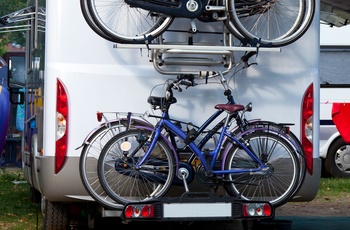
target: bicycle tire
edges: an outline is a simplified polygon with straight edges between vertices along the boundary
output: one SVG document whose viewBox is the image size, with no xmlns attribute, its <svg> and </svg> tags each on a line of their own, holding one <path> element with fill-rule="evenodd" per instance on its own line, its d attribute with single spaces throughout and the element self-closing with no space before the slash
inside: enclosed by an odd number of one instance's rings
<svg viewBox="0 0 350 230">
<path fill-rule="evenodd" d="M 121 119 L 119 120 L 115 120 L 108 124 L 103 124 L 98 128 L 89 136 L 85 142 L 80 156 L 79 163 L 79 171 L 81 180 L 86 190 L 92 198 L 104 207 L 110 209 L 120 209 L 120 205 L 110 198 L 106 192 L 104 191 L 98 178 L 97 167 L 98 159 L 100 155 L 102 149 L 105 144 L 114 136 L 118 133 L 125 130 L 125 126 L 130 126 L 131 129 L 134 125 L 151 126 L 142 120 L 132 119 L 130 124 L 126 119 Z"/>
<path fill-rule="evenodd" d="M 131 7 L 122 0 L 81 0 L 86 1 L 90 14 L 96 26 L 108 36 L 113 39 L 114 42 L 132 44 L 141 44 L 148 43 L 165 32 L 172 23 L 175 17 L 161 15 L 135 7 Z"/>
<path fill-rule="evenodd" d="M 86 0 L 80 0 L 81 10 L 83 16 L 85 20 L 88 25 L 96 34 L 105 39 L 112 42 L 114 41 L 111 37 L 107 35 L 102 31 L 97 26 L 94 21 L 89 12 L 88 7 L 86 3 Z"/>
<path fill-rule="evenodd" d="M 243 8 L 241 4 L 247 4 L 240 1 L 228 1 L 229 14 L 234 26 L 245 39 L 249 43 L 253 45 L 276 47 L 280 47 L 288 45 L 296 41 L 305 34 L 313 21 L 315 10 L 315 0 L 281 0 L 279 1 L 268 1 L 269 5 L 265 4 L 264 7 L 260 7 L 256 12 L 248 12 L 249 6 Z"/>
<path fill-rule="evenodd" d="M 271 132 L 282 137 L 286 141 L 292 146 L 297 155 L 299 162 L 300 168 L 300 172 L 298 185 L 294 193 L 298 192 L 300 188 L 304 181 L 306 173 L 306 158 L 303 149 L 302 145 L 297 137 L 291 130 L 285 131 L 283 130 L 284 126 L 280 124 L 270 121 L 259 120 L 256 120 L 252 121 L 247 121 L 244 126 L 244 133 L 259 131 Z M 242 135 L 242 131 L 238 129 L 237 129 L 233 131 L 232 130 L 232 135 L 236 136 Z"/>
<path fill-rule="evenodd" d="M 230 19 L 229 14 L 226 19 L 225 21 L 224 19 L 224 24 L 226 28 L 227 28 L 229 33 L 230 33 L 236 38 L 241 41 L 245 40 L 244 39 L 243 35 L 239 32 L 233 24 L 233 21 Z M 222 5 L 226 5 L 227 4 L 227 0 L 220 0 L 220 4 Z"/>
<path fill-rule="evenodd" d="M 245 143 L 259 159 L 262 159 L 262 152 L 267 152 L 265 165 L 269 166 L 269 170 L 264 173 L 235 173 L 226 175 L 225 190 L 232 196 L 247 200 L 253 200 L 270 202 L 272 206 L 277 207 L 286 203 L 294 193 L 298 185 L 299 176 L 300 172 L 298 160 L 296 154 L 287 142 L 277 135 L 272 133 L 260 132 L 259 131 L 242 136 L 242 143 Z M 248 169 L 255 169 L 260 166 L 241 148 L 237 146 L 233 146 L 224 159 L 225 163 L 225 170 L 237 169 L 241 168 Z"/>
<path fill-rule="evenodd" d="M 246 40 L 244 36 L 239 32 L 233 24 L 232 19 L 231 21 L 229 17 L 224 23 L 229 32 L 236 38 L 243 43 L 245 43 L 245 39 Z"/>
<path fill-rule="evenodd" d="M 108 195 L 119 204 L 126 204 L 130 202 L 136 202 L 155 199 L 164 195 L 168 191 L 172 184 L 175 174 L 175 170 L 174 155 L 168 145 L 163 139 L 159 138 L 156 143 L 154 148 L 150 155 L 138 170 L 135 166 L 146 152 L 150 143 L 147 141 L 152 132 L 151 130 L 131 129 L 115 136 L 104 146 L 98 161 L 98 175 L 102 186 Z M 136 149 L 138 150 L 134 156 L 127 155 L 132 153 Z"/>
</svg>

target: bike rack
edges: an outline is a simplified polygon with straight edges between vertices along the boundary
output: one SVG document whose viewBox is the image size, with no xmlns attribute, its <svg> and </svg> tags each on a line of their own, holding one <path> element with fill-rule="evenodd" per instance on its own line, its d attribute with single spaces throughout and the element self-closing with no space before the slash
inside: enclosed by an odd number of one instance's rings
<svg viewBox="0 0 350 230">
<path fill-rule="evenodd" d="M 203 72 L 216 71 L 220 71 L 224 74 L 232 70 L 234 66 L 234 53 L 239 51 L 244 52 L 248 51 L 269 52 L 281 52 L 281 48 L 256 47 L 240 46 L 234 46 L 234 36 L 227 32 L 223 26 L 222 37 L 221 43 L 208 43 L 200 42 L 196 43 L 192 42 L 183 43 L 175 42 L 164 42 L 165 39 L 161 36 L 154 41 L 154 43 L 148 44 L 123 44 L 115 43 L 112 48 L 123 49 L 144 49 L 149 51 L 150 62 L 152 62 L 155 69 L 160 73 L 166 75 L 195 74 L 193 75 L 203 76 Z M 193 41 L 193 33 L 183 31 L 179 33 L 188 33 L 188 41 Z M 210 34 L 210 32 L 206 32 L 206 34 Z"/>
</svg>

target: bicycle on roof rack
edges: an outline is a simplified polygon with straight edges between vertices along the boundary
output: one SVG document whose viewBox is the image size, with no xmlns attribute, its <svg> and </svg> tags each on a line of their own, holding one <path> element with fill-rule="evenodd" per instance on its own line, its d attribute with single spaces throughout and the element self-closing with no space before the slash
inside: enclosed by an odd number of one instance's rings
<svg viewBox="0 0 350 230">
<path fill-rule="evenodd" d="M 246 45 L 274 47 L 281 47 L 292 43 L 299 39 L 307 30 L 312 22 L 315 10 L 315 0 L 211 0 L 177 0 L 173 1 L 163 0 L 95 0 L 81 0 L 81 10 L 86 21 L 95 32 L 104 38 L 111 41 L 119 43 L 148 43 L 164 33 L 172 24 L 175 18 L 187 18 L 191 19 L 190 27 L 192 32 L 196 34 L 197 30 L 195 19 L 204 22 L 215 22 L 222 21 L 227 29 L 232 34 Z"/>
</svg>

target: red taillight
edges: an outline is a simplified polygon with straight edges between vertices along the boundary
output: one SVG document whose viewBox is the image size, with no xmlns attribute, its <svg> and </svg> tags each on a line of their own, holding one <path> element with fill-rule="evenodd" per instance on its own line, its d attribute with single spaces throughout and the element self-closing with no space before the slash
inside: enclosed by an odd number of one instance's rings
<svg viewBox="0 0 350 230">
<path fill-rule="evenodd" d="M 313 145 L 311 141 L 307 138 L 306 129 L 306 127 L 310 125 L 308 124 L 310 120 L 310 119 L 313 115 L 313 84 L 311 84 L 307 89 L 304 95 L 302 104 L 301 121 L 301 141 L 306 159 L 306 167 L 309 173 L 312 175 L 313 169 Z"/>
<path fill-rule="evenodd" d="M 146 204 L 144 205 L 128 205 L 124 210 L 124 214 L 125 218 L 129 219 L 132 218 L 141 218 L 139 219 L 146 218 L 154 218 L 154 205 L 152 204 Z"/>
<path fill-rule="evenodd" d="M 242 215 L 245 217 L 249 216 L 248 210 L 246 204 L 243 204 Z"/>
<path fill-rule="evenodd" d="M 271 216 L 272 214 L 272 210 L 270 205 L 266 204 L 265 203 L 263 209 L 266 216 Z"/>
<path fill-rule="evenodd" d="M 131 206 L 127 206 L 124 212 L 125 217 L 127 218 L 131 218 L 133 215 L 133 207 Z"/>
<path fill-rule="evenodd" d="M 65 162 L 67 154 L 68 133 L 68 129 L 69 125 L 68 122 L 68 110 L 69 108 L 68 103 L 68 99 L 66 90 L 62 82 L 58 79 L 57 78 L 56 112 L 57 117 L 56 124 L 56 143 L 55 166 L 55 173 L 57 174 L 62 168 Z"/>
<path fill-rule="evenodd" d="M 153 205 L 149 206 L 147 205 L 142 209 L 141 210 L 141 216 L 145 218 L 150 218 L 154 217 L 154 209 L 153 211 L 154 206 Z"/>
</svg>

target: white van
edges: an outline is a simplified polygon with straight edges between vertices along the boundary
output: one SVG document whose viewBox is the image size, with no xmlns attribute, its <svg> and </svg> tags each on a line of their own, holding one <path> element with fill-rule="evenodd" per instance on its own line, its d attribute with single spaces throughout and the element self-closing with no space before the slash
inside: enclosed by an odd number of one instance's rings
<svg viewBox="0 0 350 230">
<path fill-rule="evenodd" d="M 322 158 L 325 171 L 328 176 L 337 177 L 350 177 L 350 159 L 349 138 L 346 132 L 341 135 L 333 119 L 333 114 L 340 115 L 339 113 L 344 113 L 344 117 L 347 114 L 346 109 L 349 102 L 350 84 L 321 84 L 320 93 L 321 98 L 320 103 L 320 157 Z M 342 129 L 341 126 L 345 127 L 349 127 L 346 121 L 338 122 L 339 128 Z M 336 103 L 341 105 L 344 108 L 338 113 L 335 107 Z"/>
<path fill-rule="evenodd" d="M 350 166 L 348 145 L 350 140 L 345 141 L 339 132 L 334 122 L 332 117 L 333 103 L 349 103 L 350 83 L 348 76 L 349 76 L 350 66 L 347 64 L 350 57 L 350 46 L 345 44 L 337 45 L 321 45 L 320 60 L 320 77 L 321 81 L 320 90 L 320 156 L 323 162 L 324 175 L 334 177 L 350 177 Z"/>
</svg>

